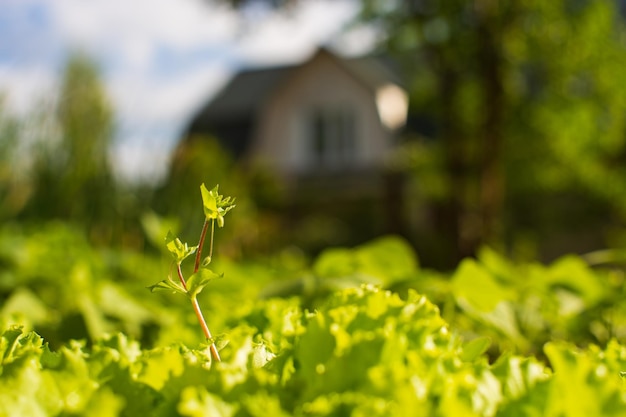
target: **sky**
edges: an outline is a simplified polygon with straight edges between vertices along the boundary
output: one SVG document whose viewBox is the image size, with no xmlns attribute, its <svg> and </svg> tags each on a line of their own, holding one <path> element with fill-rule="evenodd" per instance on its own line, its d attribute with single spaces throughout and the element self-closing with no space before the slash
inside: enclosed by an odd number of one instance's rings
<svg viewBox="0 0 626 417">
<path fill-rule="evenodd" d="M 363 26 L 349 26 L 358 14 L 358 0 L 300 0 L 281 13 L 273 12 L 258 2 L 237 13 L 215 0 L 0 0 L 0 93 L 4 94 L 9 111 L 23 116 L 56 91 L 64 64 L 70 53 L 78 51 L 88 54 L 98 66 L 116 115 L 116 136 L 111 154 L 116 172 L 122 179 L 156 181 L 165 173 L 170 154 L 186 124 L 195 111 L 223 86 L 238 69 L 300 62 L 321 45 L 331 46 L 341 53 L 352 55 L 364 54 L 375 42 L 375 33 Z"/>
</svg>

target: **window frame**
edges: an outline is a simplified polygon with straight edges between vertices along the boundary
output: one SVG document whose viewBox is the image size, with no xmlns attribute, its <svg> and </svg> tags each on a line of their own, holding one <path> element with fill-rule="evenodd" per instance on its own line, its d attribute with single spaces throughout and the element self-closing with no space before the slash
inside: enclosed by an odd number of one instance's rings
<svg viewBox="0 0 626 417">
<path fill-rule="evenodd" d="M 311 166 L 334 170 L 340 170 L 357 166 L 360 148 L 358 137 L 358 115 L 354 107 L 347 105 L 326 105 L 313 107 L 308 111 L 307 124 L 308 138 L 307 149 Z"/>
</svg>

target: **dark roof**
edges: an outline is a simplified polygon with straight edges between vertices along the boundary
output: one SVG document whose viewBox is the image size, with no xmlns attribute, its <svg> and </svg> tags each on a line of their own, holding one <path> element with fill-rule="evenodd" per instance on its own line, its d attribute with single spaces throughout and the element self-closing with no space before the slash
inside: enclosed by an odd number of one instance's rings
<svg viewBox="0 0 626 417">
<path fill-rule="evenodd" d="M 256 112 L 262 104 L 284 79 L 296 66 L 283 66 L 261 69 L 245 70 L 233 77 L 221 91 L 194 116 L 185 136 L 189 137 L 195 134 L 209 134 L 215 136 L 226 150 L 236 157 L 243 155 L 248 147 L 254 129 Z"/>
<path fill-rule="evenodd" d="M 264 101 L 296 66 L 284 66 L 262 69 L 246 70 L 233 77 L 230 81 L 200 112 L 198 116 L 207 120 L 213 120 L 220 121 L 226 118 L 238 118 L 255 112 Z"/>
<path fill-rule="evenodd" d="M 244 153 L 253 131 L 257 111 L 265 101 L 294 70 L 306 64 L 306 60 L 304 64 L 245 70 L 234 76 L 219 93 L 196 114 L 187 130 L 187 137 L 196 134 L 211 134 L 217 137 L 226 149 L 230 151 L 237 157 Z M 322 47 L 316 54 L 326 53 L 336 58 L 338 63 L 365 85 L 371 88 L 375 88 L 390 81 L 402 85 L 400 78 L 386 59 L 379 57 L 341 58 Z"/>
<path fill-rule="evenodd" d="M 397 66 L 388 56 L 370 56 L 345 59 L 341 62 L 359 79 L 371 86 L 377 87 L 391 82 L 399 86 L 404 87 L 405 83 L 401 76 Z"/>
</svg>

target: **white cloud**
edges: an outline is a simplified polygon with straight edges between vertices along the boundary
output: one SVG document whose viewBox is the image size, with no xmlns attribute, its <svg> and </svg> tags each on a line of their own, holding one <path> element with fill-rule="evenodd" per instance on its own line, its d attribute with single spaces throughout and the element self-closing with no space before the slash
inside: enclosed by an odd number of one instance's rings
<svg viewBox="0 0 626 417">
<path fill-rule="evenodd" d="M 347 55 L 357 56 L 361 56 L 368 53 L 379 43 L 383 36 L 380 30 L 374 26 L 361 23 L 350 28 L 335 39 L 333 43 L 336 47 Z"/>
<path fill-rule="evenodd" d="M 87 2 L 79 0 L 57 0 L 52 10 L 58 28 L 68 42 L 123 65 L 125 69 L 146 70 L 153 64 L 159 48 L 168 48 L 183 54 L 214 45 L 231 42 L 237 30 L 237 15 L 223 6 L 209 5 L 201 0 L 172 1 L 168 0 L 135 0 L 131 2 L 123 0 L 104 0 Z"/>
<path fill-rule="evenodd" d="M 50 72 L 48 69 L 36 66 L 24 68 L 19 68 L 9 65 L 0 66 L 0 93 L 6 96 L 6 100 L 10 107 L 11 112 L 19 116 L 24 116 L 36 106 L 44 99 L 51 96 L 55 90 L 56 81 L 55 74 Z"/>
<path fill-rule="evenodd" d="M 180 78 L 162 80 L 157 90 L 153 80 L 143 80 L 127 75 L 121 75 L 111 81 L 113 98 L 120 103 L 118 110 L 118 126 L 123 137 L 118 141 L 113 152 L 114 159 L 118 161 L 117 166 L 123 179 L 135 177 L 158 179 L 163 175 L 176 139 L 182 132 L 188 119 L 204 101 L 218 89 L 229 76 L 230 72 L 225 68 L 218 65 L 208 68 L 199 68 Z"/>
<path fill-rule="evenodd" d="M 238 44 L 238 50 L 245 60 L 254 65 L 265 65 L 289 62 L 296 62 L 307 57 L 317 46 L 332 41 L 332 36 L 337 34 L 343 25 L 355 17 L 358 10 L 358 5 L 355 1 L 347 0 L 312 0 L 302 2 L 287 12 L 270 15 L 252 29 L 251 33 Z"/>
<path fill-rule="evenodd" d="M 37 102 L 45 92 L 53 91 L 62 62 L 73 48 L 79 48 L 92 56 L 102 67 L 103 77 L 117 113 L 119 125 L 119 136 L 113 151 L 122 175 L 134 174 L 147 167 L 162 167 L 177 137 L 194 110 L 214 92 L 238 66 L 247 64 L 264 65 L 293 62 L 308 56 L 317 45 L 331 41 L 342 25 L 356 15 L 359 2 L 355 0 L 302 0 L 285 12 L 277 14 L 258 9 L 249 11 L 245 20 L 226 7 L 206 0 L 91 0 L 7 0 L 0 7 L 0 17 L 6 11 L 14 16 L 9 33 L 0 26 L 0 90 L 7 90 L 10 103 L 21 112 Z"/>
<path fill-rule="evenodd" d="M 114 147 L 111 153 L 112 158 L 116 163 L 114 167 L 117 175 L 122 180 L 128 180 L 155 183 L 161 180 L 167 169 L 169 162 L 169 148 L 165 148 L 144 132 L 134 137 L 129 137 L 123 142 Z"/>
</svg>

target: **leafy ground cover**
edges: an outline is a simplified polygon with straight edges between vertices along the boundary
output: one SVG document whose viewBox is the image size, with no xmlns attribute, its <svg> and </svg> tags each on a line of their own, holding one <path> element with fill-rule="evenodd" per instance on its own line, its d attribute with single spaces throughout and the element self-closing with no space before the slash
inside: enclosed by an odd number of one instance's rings
<svg viewBox="0 0 626 417">
<path fill-rule="evenodd" d="M 2 363 L 0 385 L 0 414 L 10 416 L 86 415 L 91 416 L 141 415 L 166 416 L 288 416 L 380 416 L 399 415 L 450 416 L 623 416 L 626 409 L 626 393 L 618 372 L 626 367 L 626 348 L 612 340 L 604 350 L 593 346 L 583 351 L 565 342 L 549 342 L 544 348 L 552 368 L 533 358 L 506 354 L 491 365 L 483 353 L 489 342 L 482 337 L 465 344 L 440 316 L 438 308 L 422 296 L 411 290 L 405 300 L 393 292 L 367 286 L 335 292 L 314 312 L 302 310 L 295 302 L 276 299 L 259 304 L 219 343 L 222 362 L 212 360 L 208 344 L 190 348 L 180 343 L 147 349 L 120 333 L 99 339 L 89 346 L 75 340 L 52 352 L 39 335 L 12 326 L 3 332 L 0 344 Z"/>
<path fill-rule="evenodd" d="M 548 265 L 513 262 L 486 248 L 476 259 L 467 259 L 449 274 L 421 269 L 416 253 L 400 238 L 387 236 L 354 248 L 330 248 L 310 263 L 288 251 L 273 258 L 237 262 L 216 255 L 211 260 L 211 269 L 224 278 L 211 280 L 202 293 L 195 293 L 213 333 L 222 362 L 215 361 L 190 305 L 170 292 L 149 292 L 148 287 L 169 274 L 171 255 L 90 247 L 82 233 L 65 224 L 51 223 L 32 229 L 7 225 L 0 229 L 0 416 L 177 416 L 377 416 L 412 415 L 421 416 L 626 416 L 626 383 L 620 375 L 626 368 L 623 270 L 614 266 L 599 267 L 595 257 L 566 256 Z M 193 277 L 193 265 L 182 273 Z"/>
</svg>

